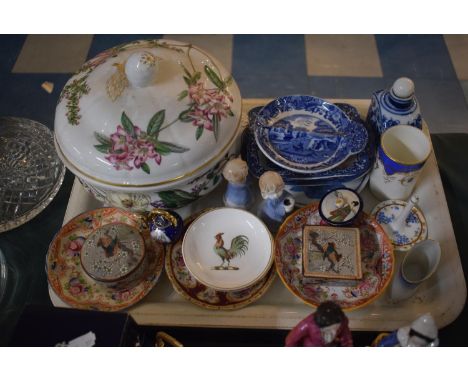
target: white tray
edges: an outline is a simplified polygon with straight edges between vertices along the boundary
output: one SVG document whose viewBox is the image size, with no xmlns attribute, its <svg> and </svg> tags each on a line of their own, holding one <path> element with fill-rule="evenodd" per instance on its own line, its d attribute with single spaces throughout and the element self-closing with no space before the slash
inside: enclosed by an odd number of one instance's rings
<svg viewBox="0 0 468 382">
<path fill-rule="evenodd" d="M 366 307 L 347 313 L 352 330 L 392 330 L 407 324 L 424 312 L 431 312 L 439 328 L 449 325 L 460 314 L 466 299 L 466 285 L 443 188 L 434 154 L 431 154 L 420 178 L 417 188 L 420 198 L 420 206 L 427 218 L 429 238 L 439 241 L 442 249 L 442 258 L 436 274 L 422 286 L 414 297 L 404 303 L 394 304 L 389 303 L 385 294 Z M 235 311 L 210 311 L 194 305 L 184 299 L 174 291 L 166 275 L 164 273 L 159 282 L 148 296 L 128 311 L 139 325 L 184 326 L 290 329 L 313 310 L 289 292 L 278 277 L 265 295 L 256 302 L 242 309 Z M 103 206 L 82 188 L 80 183 L 75 179 L 64 220 L 64 224 L 79 213 Z M 222 205 L 223 185 L 208 196 L 190 206 L 178 211 L 184 218 L 206 207 Z M 357 107 L 362 116 L 366 115 L 370 100 L 330 100 L 334 102 L 347 102 Z M 362 193 L 366 212 L 370 212 L 377 202 L 366 188 Z M 244 113 L 254 106 L 265 104 L 268 100 L 261 99 L 243 100 Z M 54 306 L 66 307 L 51 288 L 48 289 Z M 403 255 L 396 253 L 397 267 Z M 423 126 L 427 133 L 427 125 Z"/>
</svg>

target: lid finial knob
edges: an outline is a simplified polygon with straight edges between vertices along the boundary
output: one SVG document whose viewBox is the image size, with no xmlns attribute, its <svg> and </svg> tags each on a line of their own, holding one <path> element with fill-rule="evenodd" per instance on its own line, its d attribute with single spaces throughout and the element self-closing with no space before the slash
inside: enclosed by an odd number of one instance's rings
<svg viewBox="0 0 468 382">
<path fill-rule="evenodd" d="M 125 73 L 128 80 L 132 86 L 138 88 L 145 87 L 149 85 L 153 82 L 155 76 L 158 70 L 158 58 L 151 53 L 146 51 L 134 53 L 129 57 L 125 65 Z"/>
<path fill-rule="evenodd" d="M 414 82 L 410 79 L 406 77 L 402 77 L 397 79 L 394 83 L 392 87 L 392 91 L 396 97 L 404 99 L 410 98 L 414 93 Z"/>
</svg>

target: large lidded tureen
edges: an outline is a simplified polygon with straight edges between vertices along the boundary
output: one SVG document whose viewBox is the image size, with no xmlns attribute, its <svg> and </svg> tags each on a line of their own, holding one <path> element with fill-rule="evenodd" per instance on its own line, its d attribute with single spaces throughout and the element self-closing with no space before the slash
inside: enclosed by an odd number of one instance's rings
<svg viewBox="0 0 468 382">
<path fill-rule="evenodd" d="M 209 192 L 220 182 L 223 165 L 235 151 L 234 143 L 240 130 L 241 100 L 239 89 L 232 78 L 219 62 L 200 49 L 190 44 L 165 40 L 142 40 L 115 47 L 104 52 L 87 62 L 68 82 L 61 93 L 55 116 L 55 135 L 57 152 L 65 164 L 98 199 L 108 204 L 134 210 L 149 210 L 153 207 L 180 208 Z"/>
</svg>

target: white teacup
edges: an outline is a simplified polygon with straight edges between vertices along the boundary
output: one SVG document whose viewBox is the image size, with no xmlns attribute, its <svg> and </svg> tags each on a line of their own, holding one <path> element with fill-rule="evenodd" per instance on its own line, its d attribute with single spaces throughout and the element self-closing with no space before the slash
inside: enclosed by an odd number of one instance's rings
<svg viewBox="0 0 468 382">
<path fill-rule="evenodd" d="M 421 169 L 424 165 L 432 150 L 430 140 L 423 131 L 417 128 L 409 125 L 397 125 L 388 129 L 382 134 L 375 164 L 370 176 L 370 189 L 375 196 L 381 200 L 407 200 L 412 193 Z"/>
<path fill-rule="evenodd" d="M 439 264 L 441 255 L 440 244 L 436 241 L 428 239 L 415 244 L 411 250 L 404 257 L 398 271 L 396 271 L 389 290 L 389 298 L 394 302 L 400 302 L 414 295 L 420 285 L 434 274 Z"/>
</svg>

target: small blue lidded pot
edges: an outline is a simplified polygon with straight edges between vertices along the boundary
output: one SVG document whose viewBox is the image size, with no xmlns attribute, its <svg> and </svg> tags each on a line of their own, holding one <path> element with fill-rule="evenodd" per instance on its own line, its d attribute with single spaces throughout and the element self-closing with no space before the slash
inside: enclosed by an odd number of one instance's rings
<svg viewBox="0 0 468 382">
<path fill-rule="evenodd" d="M 351 224 L 363 209 L 363 203 L 361 198 L 358 193 L 353 190 L 346 188 L 338 188 L 330 191 L 321 198 L 319 206 L 319 213 L 322 219 L 332 226 L 345 226 Z"/>
<path fill-rule="evenodd" d="M 172 243 L 178 240 L 181 236 L 183 232 L 183 220 L 180 215 L 174 211 L 155 208 L 145 217 L 150 231 L 151 237 L 155 240 L 164 244 Z"/>
</svg>

